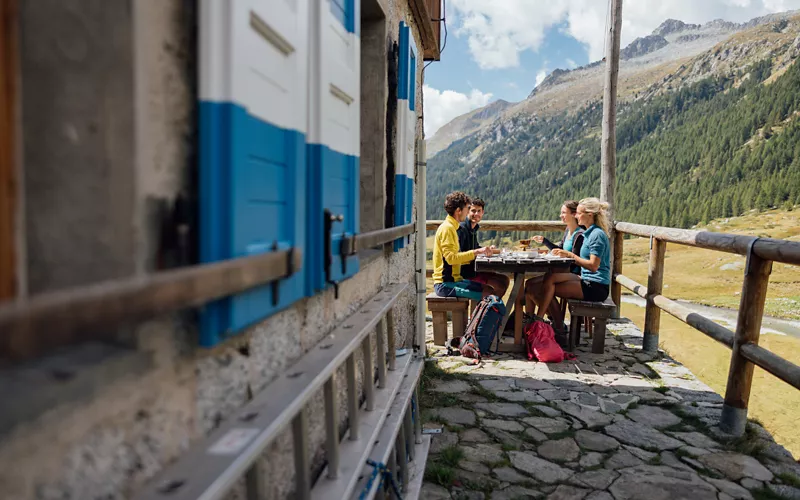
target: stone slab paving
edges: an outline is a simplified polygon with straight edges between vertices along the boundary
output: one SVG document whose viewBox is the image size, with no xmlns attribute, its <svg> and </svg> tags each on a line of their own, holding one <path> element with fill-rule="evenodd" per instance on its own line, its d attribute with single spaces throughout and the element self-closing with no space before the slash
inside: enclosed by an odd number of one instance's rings
<svg viewBox="0 0 800 500">
<path fill-rule="evenodd" d="M 428 323 L 428 351 L 430 358 L 425 370 L 422 400 L 424 427 L 442 431 L 433 438 L 421 499 L 519 499 L 523 498 L 609 500 L 639 499 L 668 500 L 712 500 L 775 498 L 800 499 L 800 465 L 763 427 L 752 421 L 743 439 L 725 435 L 716 427 L 723 399 L 678 362 L 661 353 L 642 352 L 640 331 L 626 319 L 609 323 L 604 354 L 592 354 L 585 343 L 576 350 L 577 360 L 556 364 L 531 363 L 520 355 L 497 354 L 475 366 L 460 357 L 448 357 L 443 349 L 432 345 L 432 330 Z"/>
</svg>

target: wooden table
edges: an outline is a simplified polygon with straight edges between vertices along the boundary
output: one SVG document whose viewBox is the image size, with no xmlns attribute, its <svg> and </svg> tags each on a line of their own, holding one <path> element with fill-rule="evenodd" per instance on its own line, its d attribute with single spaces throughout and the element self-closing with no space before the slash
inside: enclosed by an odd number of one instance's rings
<svg viewBox="0 0 800 500">
<path fill-rule="evenodd" d="M 513 252 L 505 255 L 490 257 L 480 256 L 476 259 L 478 272 L 492 272 L 513 274 L 514 282 L 500 330 L 498 334 L 501 339 L 512 310 L 512 303 L 515 311 L 514 338 L 513 344 L 500 342 L 500 352 L 525 352 L 522 327 L 523 307 L 525 300 L 523 287 L 526 273 L 568 273 L 572 264 L 574 264 L 574 259 L 538 255 L 533 252 Z"/>
</svg>

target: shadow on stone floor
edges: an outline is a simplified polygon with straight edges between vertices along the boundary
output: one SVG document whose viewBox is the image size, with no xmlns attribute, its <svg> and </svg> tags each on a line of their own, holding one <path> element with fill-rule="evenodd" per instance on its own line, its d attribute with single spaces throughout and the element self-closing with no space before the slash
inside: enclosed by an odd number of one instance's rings
<svg viewBox="0 0 800 500">
<path fill-rule="evenodd" d="M 735 439 L 720 432 L 716 426 L 722 408 L 722 398 L 664 353 L 651 354 L 641 351 L 641 332 L 629 321 L 610 323 L 604 354 L 591 354 L 587 346 L 577 349 L 577 360 L 556 364 L 531 362 L 521 356 L 503 354 L 474 367 L 461 357 L 450 357 L 429 342 L 429 359 L 423 378 L 422 404 L 425 427 L 434 435 L 421 498 L 511 499 L 516 498 L 583 499 L 703 499 L 800 498 L 800 464 L 757 423 L 750 422 L 746 437 Z"/>
</svg>

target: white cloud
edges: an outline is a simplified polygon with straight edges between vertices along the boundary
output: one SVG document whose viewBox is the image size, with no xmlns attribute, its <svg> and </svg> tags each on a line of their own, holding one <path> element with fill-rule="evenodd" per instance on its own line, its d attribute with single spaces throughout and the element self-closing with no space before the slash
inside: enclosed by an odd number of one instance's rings
<svg viewBox="0 0 800 500">
<path fill-rule="evenodd" d="M 455 11 L 453 15 L 447 14 L 457 36 L 467 36 L 469 49 L 474 59 L 482 69 L 508 68 L 519 66 L 519 54 L 526 50 L 538 51 L 544 39 L 544 33 L 549 27 L 565 24 L 564 32 L 572 36 L 586 46 L 590 61 L 600 60 L 603 56 L 605 29 L 608 5 L 607 0 L 560 0 L 545 2 L 529 0 L 452 0 L 447 4 Z M 766 14 L 800 8 L 800 0 L 636 0 L 625 2 L 623 6 L 622 46 L 626 45 L 636 38 L 650 34 L 660 23 L 669 18 L 678 19 L 688 23 L 703 23 L 719 18 L 736 22 L 741 22 Z"/>
<path fill-rule="evenodd" d="M 543 69 L 538 72 L 536 76 L 534 88 L 537 87 L 543 82 L 547 75 L 547 70 Z"/>
<path fill-rule="evenodd" d="M 484 93 L 476 89 L 472 89 L 469 95 L 450 90 L 440 91 L 427 85 L 423 85 L 424 107 L 424 128 L 426 137 L 430 137 L 442 126 L 448 123 L 456 117 L 483 106 L 489 103 L 492 97 L 492 93 Z"/>
<path fill-rule="evenodd" d="M 567 66 L 567 69 L 573 69 L 577 68 L 578 64 L 573 60 L 569 58 L 567 58 L 565 62 Z"/>
</svg>

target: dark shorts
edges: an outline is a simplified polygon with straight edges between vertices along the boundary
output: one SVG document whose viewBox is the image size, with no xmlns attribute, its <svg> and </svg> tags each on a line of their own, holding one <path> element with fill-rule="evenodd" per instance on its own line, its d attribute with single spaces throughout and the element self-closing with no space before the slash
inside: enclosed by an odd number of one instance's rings
<svg viewBox="0 0 800 500">
<path fill-rule="evenodd" d="M 602 302 L 609 296 L 609 285 L 591 281 L 583 280 L 581 282 L 581 286 L 583 294 L 583 300 L 593 302 Z"/>
<path fill-rule="evenodd" d="M 434 291 L 438 297 L 463 297 L 478 301 L 482 300 L 482 294 L 483 286 L 477 282 L 469 280 L 464 280 L 457 282 L 449 282 L 434 284 Z"/>
<path fill-rule="evenodd" d="M 504 277 L 496 273 L 488 272 L 479 272 L 473 277 L 468 280 L 470 281 L 478 283 L 483 285 L 487 285 L 490 280 L 497 279 L 501 279 Z"/>
</svg>

